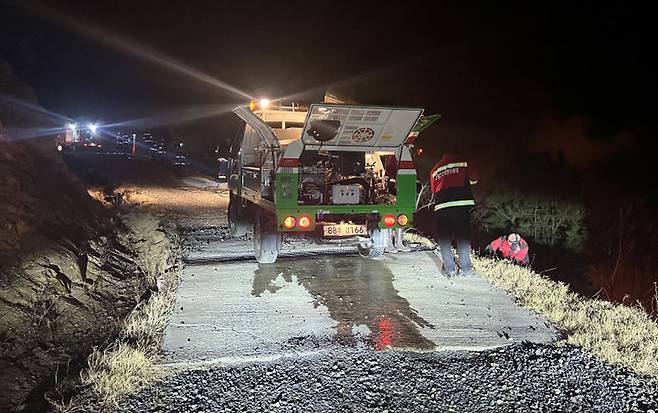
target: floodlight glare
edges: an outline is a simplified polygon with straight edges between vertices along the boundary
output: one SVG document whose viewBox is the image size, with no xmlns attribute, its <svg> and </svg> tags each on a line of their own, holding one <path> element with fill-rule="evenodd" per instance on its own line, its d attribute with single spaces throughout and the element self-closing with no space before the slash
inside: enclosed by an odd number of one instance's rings
<svg viewBox="0 0 658 413">
<path fill-rule="evenodd" d="M 260 107 L 261 109 L 265 109 L 269 106 L 270 102 L 270 100 L 266 98 L 262 98 L 261 100 L 260 98 Z"/>
<path fill-rule="evenodd" d="M 77 129 L 77 124 L 75 123 L 70 123 L 68 126 L 68 128 L 74 131 Z"/>
<path fill-rule="evenodd" d="M 98 126 L 94 123 L 90 123 L 89 122 L 88 127 L 92 134 L 96 134 Z"/>
</svg>

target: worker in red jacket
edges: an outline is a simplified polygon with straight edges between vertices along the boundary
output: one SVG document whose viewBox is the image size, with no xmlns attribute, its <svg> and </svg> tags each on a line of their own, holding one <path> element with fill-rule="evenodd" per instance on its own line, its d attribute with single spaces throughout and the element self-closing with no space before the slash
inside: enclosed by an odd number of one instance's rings
<svg viewBox="0 0 658 413">
<path fill-rule="evenodd" d="M 486 251 L 492 255 L 496 255 L 500 254 L 503 258 L 510 260 L 521 265 L 529 265 L 529 248 L 527 243 L 519 234 L 513 233 L 506 236 L 502 236 L 493 241 L 486 247 Z"/>
<path fill-rule="evenodd" d="M 433 206 L 435 222 L 435 236 L 443 263 L 442 273 L 447 276 L 454 276 L 458 274 L 465 276 L 469 276 L 474 274 L 470 257 L 471 248 L 470 237 L 470 210 L 476 205 L 471 186 L 477 183 L 477 174 L 460 153 L 446 153 L 430 172 L 430 179 L 433 196 Z M 456 267 L 451 247 L 454 240 L 459 260 L 459 271 Z"/>
</svg>

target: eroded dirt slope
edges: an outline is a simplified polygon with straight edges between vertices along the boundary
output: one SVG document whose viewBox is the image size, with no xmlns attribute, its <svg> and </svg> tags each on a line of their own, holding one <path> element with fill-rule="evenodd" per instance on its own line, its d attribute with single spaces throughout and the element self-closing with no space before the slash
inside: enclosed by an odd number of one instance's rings
<svg viewBox="0 0 658 413">
<path fill-rule="evenodd" d="M 5 133 L 0 136 L 0 289 L 0 411 L 37 411 L 46 408 L 44 394 L 50 389 L 49 397 L 57 398 L 62 396 L 51 390 L 57 381 L 60 391 L 66 390 L 61 384 L 62 378 L 73 373 L 78 369 L 93 346 L 102 344 L 115 333 L 122 318 L 156 288 L 155 279 L 149 275 L 168 265 L 170 246 L 165 234 L 156 220 L 146 215 L 121 216 L 90 197 L 85 188 L 69 171 L 47 142 L 9 140 Z"/>
</svg>

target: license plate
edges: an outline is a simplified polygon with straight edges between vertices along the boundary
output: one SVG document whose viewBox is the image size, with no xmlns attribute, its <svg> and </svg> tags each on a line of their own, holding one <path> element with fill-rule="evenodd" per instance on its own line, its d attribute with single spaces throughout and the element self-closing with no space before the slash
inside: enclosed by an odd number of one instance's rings
<svg viewBox="0 0 658 413">
<path fill-rule="evenodd" d="M 325 236 L 343 236 L 366 235 L 367 233 L 367 229 L 366 225 L 344 224 L 337 224 L 333 225 L 324 225 L 323 230 Z"/>
</svg>

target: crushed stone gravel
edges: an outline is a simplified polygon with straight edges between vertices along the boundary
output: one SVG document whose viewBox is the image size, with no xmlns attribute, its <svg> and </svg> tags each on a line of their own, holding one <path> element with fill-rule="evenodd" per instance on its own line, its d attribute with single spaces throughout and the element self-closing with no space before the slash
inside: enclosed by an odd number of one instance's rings
<svg viewBox="0 0 658 413">
<path fill-rule="evenodd" d="M 336 348 L 312 357 L 293 357 L 271 362 L 235 364 L 180 372 L 124 401 L 120 410 L 132 412 L 233 412 L 238 411 L 261 412 L 593 412 L 658 412 L 658 385 L 654 380 L 597 360 L 573 346 L 552 346 L 524 343 L 475 353 L 455 352 L 420 353 L 397 351 L 376 352 L 357 348 Z"/>
</svg>

